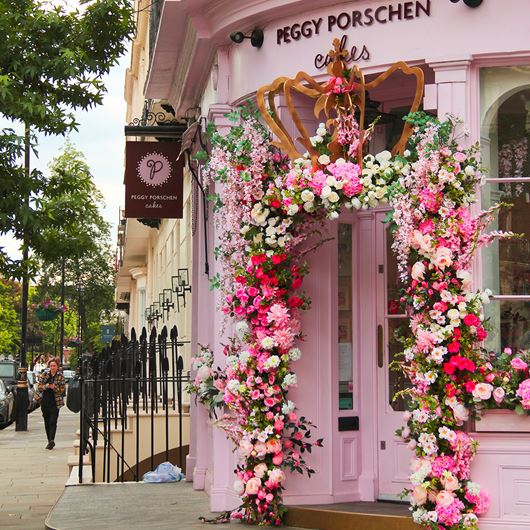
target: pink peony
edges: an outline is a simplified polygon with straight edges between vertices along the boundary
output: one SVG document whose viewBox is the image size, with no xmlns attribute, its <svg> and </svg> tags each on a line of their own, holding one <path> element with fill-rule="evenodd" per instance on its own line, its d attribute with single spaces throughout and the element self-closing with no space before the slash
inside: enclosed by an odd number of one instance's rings
<svg viewBox="0 0 530 530">
<path fill-rule="evenodd" d="M 521 399 L 521 403 L 522 407 L 526 410 L 530 410 L 530 379 L 527 379 L 520 383 L 516 393 Z M 512 362 L 516 360 L 515 358 Z"/>
<path fill-rule="evenodd" d="M 248 495 L 256 495 L 258 492 L 261 485 L 261 481 L 258 477 L 254 477 L 249 479 L 246 485 L 245 489 L 245 493 Z"/>
</svg>

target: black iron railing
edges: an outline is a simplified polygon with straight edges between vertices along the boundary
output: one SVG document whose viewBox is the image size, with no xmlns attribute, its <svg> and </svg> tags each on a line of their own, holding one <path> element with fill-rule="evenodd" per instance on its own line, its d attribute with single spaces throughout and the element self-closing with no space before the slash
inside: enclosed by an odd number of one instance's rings
<svg viewBox="0 0 530 530">
<path fill-rule="evenodd" d="M 82 357 L 80 364 L 81 411 L 80 416 L 79 483 L 83 483 L 83 470 L 84 456 L 89 454 L 92 468 L 91 481 L 101 480 L 107 482 L 131 480 L 138 481 L 146 470 L 153 470 L 159 461 L 172 459 L 173 463 L 184 466 L 183 421 L 183 385 L 189 381 L 189 374 L 184 372 L 184 362 L 179 350 L 190 341 L 179 340 L 176 325 L 169 332 L 165 326 L 159 334 L 153 327 L 149 336 L 144 328 L 138 340 L 133 328 L 130 340 L 123 336 L 98 355 Z M 127 438 L 134 431 L 134 442 Z M 98 465 L 98 458 L 104 461 Z"/>
</svg>

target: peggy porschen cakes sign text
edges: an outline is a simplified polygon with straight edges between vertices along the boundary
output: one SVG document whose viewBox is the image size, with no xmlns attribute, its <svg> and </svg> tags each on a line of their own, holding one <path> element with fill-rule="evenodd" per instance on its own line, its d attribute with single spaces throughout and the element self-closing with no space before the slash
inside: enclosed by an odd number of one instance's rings
<svg viewBox="0 0 530 530">
<path fill-rule="evenodd" d="M 310 39 L 314 36 L 325 32 L 332 33 L 377 25 L 381 25 L 423 17 L 431 15 L 431 0 L 419 0 L 417 1 L 396 2 L 381 5 L 377 7 L 369 7 L 363 10 L 344 11 L 339 13 L 331 14 L 325 17 L 312 18 L 277 28 L 276 33 L 276 41 L 278 45 L 284 45 L 304 39 Z M 347 63 L 363 61 L 370 59 L 370 52 L 367 46 L 362 43 L 348 44 L 348 35 L 343 35 L 340 42 L 341 50 L 345 50 L 347 54 L 344 60 Z M 314 64 L 317 69 L 325 68 L 332 60 L 327 53 L 318 53 L 314 59 Z"/>
<path fill-rule="evenodd" d="M 181 218 L 183 205 L 183 162 L 178 157 L 180 150 L 180 144 L 175 142 L 127 142 L 126 147 L 125 188 L 126 193 L 125 204 L 125 217 L 130 218 Z"/>
</svg>

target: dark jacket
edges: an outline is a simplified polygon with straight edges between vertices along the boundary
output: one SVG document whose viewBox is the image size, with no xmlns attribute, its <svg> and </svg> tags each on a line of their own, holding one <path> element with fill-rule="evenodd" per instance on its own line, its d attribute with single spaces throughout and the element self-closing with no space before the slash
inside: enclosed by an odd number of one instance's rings
<svg viewBox="0 0 530 530">
<path fill-rule="evenodd" d="M 64 405 L 65 385 L 65 379 L 61 371 L 58 370 L 54 378 L 53 378 L 49 369 L 46 369 L 40 374 L 38 382 L 38 390 L 41 400 L 45 390 L 48 388 L 47 385 L 53 382 L 55 383 L 54 394 L 56 406 L 59 408 Z"/>
</svg>

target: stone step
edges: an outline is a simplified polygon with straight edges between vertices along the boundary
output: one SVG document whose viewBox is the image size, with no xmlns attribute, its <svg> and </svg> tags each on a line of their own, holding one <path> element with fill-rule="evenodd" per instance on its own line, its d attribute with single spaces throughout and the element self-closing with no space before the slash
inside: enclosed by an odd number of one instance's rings
<svg viewBox="0 0 530 530">
<path fill-rule="evenodd" d="M 395 503 L 377 502 L 353 502 L 327 505 L 311 506 L 289 506 L 286 520 L 286 524 L 299 528 L 327 530 L 419 530 L 419 526 L 413 523 L 407 505 Z"/>
<path fill-rule="evenodd" d="M 70 474 L 65 486 L 75 486 L 79 485 L 79 466 L 77 465 L 71 468 Z M 83 465 L 83 484 L 92 482 L 92 465 Z"/>
</svg>

